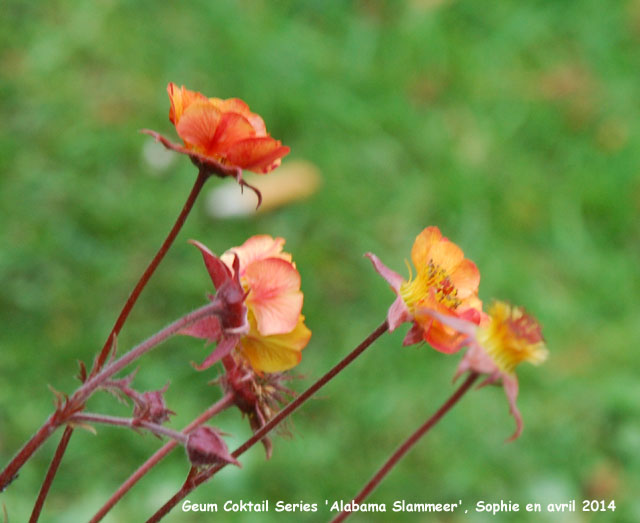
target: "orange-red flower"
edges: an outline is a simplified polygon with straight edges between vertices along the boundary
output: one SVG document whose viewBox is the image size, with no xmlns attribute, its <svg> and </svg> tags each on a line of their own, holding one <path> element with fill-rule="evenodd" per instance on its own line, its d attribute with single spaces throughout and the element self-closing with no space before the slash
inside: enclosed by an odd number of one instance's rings
<svg viewBox="0 0 640 523">
<path fill-rule="evenodd" d="M 231 176 L 235 178 L 240 185 L 248 187 L 256 193 L 259 207 L 262 197 L 257 189 L 242 179 L 242 170 L 246 169 L 261 174 L 266 173 L 279 166 L 282 158 L 289 153 L 290 148 L 268 135 L 264 122 L 260 116 L 250 111 L 248 105 L 240 99 L 234 98 L 224 100 L 217 98 L 209 98 L 198 92 L 189 90 L 183 86 L 179 88 L 174 83 L 169 83 L 168 90 L 170 101 L 169 119 L 175 125 L 177 133 L 182 138 L 184 146 L 174 143 L 157 132 L 147 129 L 140 131 L 153 137 L 168 149 L 187 155 L 200 171 L 201 175 Z"/>
<path fill-rule="evenodd" d="M 183 86 L 179 88 L 171 82 L 168 86 L 170 105 L 169 119 L 175 125 L 177 133 L 183 141 L 186 149 L 203 157 L 225 165 L 235 166 L 258 173 L 266 173 L 280 165 L 282 157 L 289 153 L 290 148 L 268 135 L 265 124 L 260 116 L 251 112 L 247 104 L 240 99 L 234 98 L 224 100 L 217 98 L 209 98 L 198 92 L 188 90 Z"/>
<path fill-rule="evenodd" d="M 518 382 L 514 367 L 525 361 L 537 365 L 545 361 L 548 354 L 539 322 L 521 307 L 516 307 L 501 301 L 494 301 L 479 327 L 463 320 L 445 316 L 433 311 L 428 313 L 459 332 L 465 337 L 465 342 L 469 347 L 458 367 L 455 378 L 468 371 L 488 375 L 483 385 L 501 381 L 509 403 L 510 411 L 516 421 L 516 430 L 509 440 L 516 439 L 521 434 L 523 426 L 522 418 L 516 404 L 518 392 Z"/>
<path fill-rule="evenodd" d="M 300 362 L 302 349 L 308 344 L 311 333 L 304 323 L 304 317 L 301 313 L 303 297 L 300 287 L 300 276 L 289 254 L 281 251 L 285 240 L 264 235 L 249 238 L 243 245 L 229 250 L 219 258 L 203 245 L 197 242 L 193 242 L 201 251 L 208 271 L 216 289 L 220 289 L 227 279 L 237 279 L 245 293 L 245 324 L 242 329 L 234 329 L 226 334 L 218 316 L 212 316 L 199 321 L 184 330 L 185 334 L 218 342 L 218 346 L 199 368 L 208 367 L 235 349 L 236 353 L 246 359 L 257 372 L 279 372 L 293 367 Z"/>
<path fill-rule="evenodd" d="M 477 294 L 480 277 L 479 272 L 474 263 L 464 257 L 463 251 L 455 244 L 443 236 L 436 226 L 426 228 L 417 236 L 412 249 L 411 257 L 416 270 L 415 277 L 410 274 L 408 281 L 384 265 L 374 254 L 367 253 L 377 271 L 389 284 L 398 297 L 391 306 L 388 313 L 389 330 L 392 331 L 405 321 L 414 323 L 404 341 L 405 346 L 424 340 L 437 350 L 447 353 L 454 353 L 462 347 L 463 336 L 459 332 L 428 314 L 424 311 L 435 311 L 442 315 L 465 319 L 476 323 L 480 323 L 482 306 Z"/>
</svg>

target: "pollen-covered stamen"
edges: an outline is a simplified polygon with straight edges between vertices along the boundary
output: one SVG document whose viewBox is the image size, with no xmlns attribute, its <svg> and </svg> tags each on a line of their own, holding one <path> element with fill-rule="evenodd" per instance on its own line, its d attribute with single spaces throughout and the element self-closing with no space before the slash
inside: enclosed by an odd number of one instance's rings
<svg viewBox="0 0 640 523">
<path fill-rule="evenodd" d="M 529 362 L 533 364 L 540 364 L 545 360 L 548 354 L 541 332 L 541 328 L 538 322 L 521 308 L 512 306 L 503 302 L 495 302 L 489 310 L 489 314 L 491 318 L 490 324 L 485 328 L 481 328 L 478 333 L 478 340 L 488 354 L 503 372 L 512 373 L 516 366 L 523 362 Z"/>
<path fill-rule="evenodd" d="M 439 303 L 450 309 L 455 309 L 459 306 L 461 302 L 457 297 L 458 292 L 451 280 L 448 273 L 443 269 L 430 260 L 427 266 L 422 268 L 418 268 L 416 278 L 414 279 L 408 262 L 406 262 L 409 269 L 409 280 L 403 283 L 400 288 L 400 294 L 411 313 L 415 312 L 416 305 L 428 295 L 432 289 L 433 294 Z"/>
</svg>

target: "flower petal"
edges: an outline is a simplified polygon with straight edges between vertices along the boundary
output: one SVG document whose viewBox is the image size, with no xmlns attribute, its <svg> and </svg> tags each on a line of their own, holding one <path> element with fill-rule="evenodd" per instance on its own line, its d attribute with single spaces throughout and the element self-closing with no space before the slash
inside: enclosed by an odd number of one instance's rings
<svg viewBox="0 0 640 523">
<path fill-rule="evenodd" d="M 217 98 L 210 98 L 210 101 L 223 112 L 235 112 L 240 114 L 246 118 L 251 124 L 255 132 L 255 136 L 267 136 L 266 127 L 262 118 L 258 115 L 251 112 L 248 105 L 243 100 L 236 98 L 232 98 L 224 100 Z"/>
<path fill-rule="evenodd" d="M 390 269 L 385 265 L 381 261 L 375 254 L 371 253 L 366 253 L 365 257 L 369 258 L 373 265 L 376 272 L 385 279 L 397 295 L 401 286 L 404 281 L 404 278 L 394 271 Z"/>
<path fill-rule="evenodd" d="M 434 264 L 450 274 L 464 259 L 464 254 L 461 248 L 454 243 L 443 238 L 442 240 L 434 244 L 430 250 L 429 255 Z"/>
<path fill-rule="evenodd" d="M 387 320 L 389 332 L 393 332 L 397 327 L 406 322 L 413 321 L 413 317 L 407 307 L 407 306 L 402 297 L 398 296 L 394 301 L 390 307 L 387 314 Z"/>
<path fill-rule="evenodd" d="M 250 122 L 242 114 L 231 112 L 227 112 L 222 114 L 212 140 L 211 147 L 207 150 L 211 154 L 217 154 L 224 155 L 231 145 L 241 140 L 254 136 L 255 132 Z"/>
<path fill-rule="evenodd" d="M 300 275 L 291 263 L 277 258 L 269 258 L 251 263 L 247 268 L 244 275 L 249 291 L 246 302 L 247 306 L 255 313 L 258 331 L 265 336 L 289 332 L 295 328 L 303 303 L 303 295 L 300 289 Z"/>
<path fill-rule="evenodd" d="M 474 321 L 476 317 L 475 310 L 465 311 L 465 314 L 454 316 L 444 313 L 433 308 L 423 307 L 415 311 L 417 317 L 429 316 L 441 323 L 450 327 L 460 333 L 464 334 L 470 339 L 475 339 L 477 328 Z"/>
<path fill-rule="evenodd" d="M 311 336 L 311 332 L 304 324 L 304 316 L 300 315 L 296 326 L 290 333 L 267 336 L 260 336 L 255 330 L 240 341 L 240 352 L 249 362 L 256 371 L 265 372 L 280 372 L 292 368 L 301 361 L 301 352 L 308 342 Z M 250 315 L 250 323 L 254 322 Z"/>
<path fill-rule="evenodd" d="M 457 316 L 473 323 L 479 325 L 483 322 L 487 323 L 490 319 L 488 315 L 482 311 L 482 301 L 474 294 L 463 300 L 456 310 Z"/>
<path fill-rule="evenodd" d="M 452 354 L 460 350 L 464 345 L 465 340 L 467 339 L 466 336 L 449 327 L 444 325 L 438 321 L 434 321 L 426 333 L 424 339 L 428 343 L 435 349 L 446 354 Z"/>
<path fill-rule="evenodd" d="M 403 346 L 408 346 L 423 342 L 425 340 L 423 339 L 424 333 L 422 327 L 418 324 L 414 322 L 412 326 L 407 333 L 403 341 Z"/>
<path fill-rule="evenodd" d="M 476 264 L 467 259 L 463 259 L 453 270 L 450 275 L 450 280 L 457 290 L 457 296 L 461 301 L 476 293 L 480 282 L 480 274 Z"/>
<path fill-rule="evenodd" d="M 424 229 L 416 238 L 413 245 L 411 255 L 412 261 L 416 269 L 420 270 L 420 268 L 428 264 L 431 257 L 430 252 L 433 246 L 442 240 L 442 235 L 438 227 L 434 226 L 431 226 Z"/>
<path fill-rule="evenodd" d="M 286 240 L 280 237 L 274 238 L 268 235 L 255 235 L 245 241 L 241 246 L 230 249 L 223 254 L 220 258 L 228 267 L 232 267 L 232 263 L 235 255 L 237 255 L 240 263 L 240 275 L 243 276 L 246 268 L 253 262 L 269 258 L 278 258 L 286 261 L 291 262 L 292 258 L 291 254 L 281 252 Z"/>
<path fill-rule="evenodd" d="M 173 82 L 169 82 L 167 89 L 170 100 L 170 105 L 169 120 L 176 126 L 184 112 L 192 103 L 199 101 L 202 102 L 206 102 L 207 98 L 202 94 L 198 92 L 188 90 L 183 86 L 179 88 Z"/>
<path fill-rule="evenodd" d="M 248 138 L 237 142 L 230 147 L 226 156 L 228 163 L 261 174 L 269 172 L 280 164 L 280 159 L 289 153 L 290 148 L 282 145 L 280 141 L 276 140 L 269 136 Z"/>
<path fill-rule="evenodd" d="M 187 146 L 195 147 L 199 151 L 205 154 L 209 154 L 214 149 L 215 145 L 214 140 L 217 128 L 220 122 L 222 115 L 220 111 L 212 105 L 207 103 L 197 102 L 189 106 L 184 112 L 176 127 L 177 133 L 183 140 Z"/>
<path fill-rule="evenodd" d="M 484 350 L 474 340 L 464 355 L 459 364 L 454 377 L 454 381 L 462 374 L 467 371 L 476 372 L 482 374 L 495 374 L 498 369 L 493 361 Z"/>
<path fill-rule="evenodd" d="M 208 272 L 216 289 L 219 289 L 221 285 L 231 278 L 231 272 L 229 269 L 233 263 L 233 257 L 231 260 L 231 264 L 227 266 L 205 246 L 201 243 L 195 240 L 191 240 L 188 242 L 197 247 L 201 252 Z"/>
<path fill-rule="evenodd" d="M 512 436 L 506 440 L 509 442 L 517 439 L 521 434 L 523 427 L 523 422 L 521 414 L 516 404 L 516 401 L 518 393 L 518 382 L 516 376 L 503 373 L 502 378 L 504 390 L 508 400 L 510 412 L 514 418 L 516 425 L 516 429 Z"/>
</svg>

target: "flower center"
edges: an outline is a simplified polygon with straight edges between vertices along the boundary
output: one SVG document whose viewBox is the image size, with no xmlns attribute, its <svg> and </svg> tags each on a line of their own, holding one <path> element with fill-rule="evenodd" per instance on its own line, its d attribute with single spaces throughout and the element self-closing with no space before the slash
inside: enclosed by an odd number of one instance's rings
<svg viewBox="0 0 640 523">
<path fill-rule="evenodd" d="M 516 366 L 525 361 L 536 365 L 542 363 L 546 358 L 548 354 L 541 332 L 541 328 L 538 322 L 519 307 L 513 307 L 503 302 L 495 302 L 489 310 L 491 321 L 488 327 L 480 329 L 478 336 L 481 344 L 489 355 L 503 372 L 512 373 Z"/>
<path fill-rule="evenodd" d="M 457 297 L 458 292 L 451 280 L 447 272 L 439 266 L 435 264 L 431 259 L 426 267 L 418 269 L 415 280 L 412 276 L 410 266 L 407 261 L 410 273 L 409 280 L 404 282 L 400 288 L 400 294 L 411 313 L 415 311 L 416 305 L 429 296 L 433 296 L 437 302 L 449 309 L 455 309 L 459 306 L 461 302 Z"/>
</svg>

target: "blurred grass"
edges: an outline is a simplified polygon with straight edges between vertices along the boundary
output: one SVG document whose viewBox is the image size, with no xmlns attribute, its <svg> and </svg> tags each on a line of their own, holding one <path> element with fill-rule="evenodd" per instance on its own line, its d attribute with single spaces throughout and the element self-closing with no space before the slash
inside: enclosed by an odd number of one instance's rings
<svg viewBox="0 0 640 523">
<path fill-rule="evenodd" d="M 336 2 L 205 2 L 174 3 L 102 1 L 33 3 L 7 0 L 0 21 L 0 203 L 4 217 L 0 229 L 0 369 L 0 458 L 4 464 L 52 408 L 47 383 L 67 392 L 74 390 L 75 359 L 92 360 L 128 293 L 175 218 L 196 174 L 187 160 L 180 157 L 164 172 L 143 161 L 143 126 L 171 134 L 165 86 L 170 80 L 213 96 L 243 98 L 263 116 L 271 133 L 292 148 L 292 156 L 317 163 L 325 177 L 321 191 L 308 202 L 240 222 L 211 221 L 200 202 L 176 245 L 148 287 L 118 342 L 123 350 L 202 302 L 210 284 L 197 252 L 184 241 L 196 237 L 218 253 L 258 232 L 284 236 L 302 274 L 306 316 L 314 335 L 298 370 L 308 384 L 369 333 L 382 320 L 393 295 L 361 255 L 371 250 L 401 273 L 415 235 L 427 225 L 437 224 L 482 270 L 481 298 L 497 296 L 525 306 L 541 319 L 552 357 L 541 369 L 522 368 L 520 403 L 526 431 L 514 445 L 502 443 L 513 429 L 501 389 L 475 391 L 400 464 L 370 501 L 446 502 L 461 499 L 471 509 L 477 500 L 550 503 L 572 499 L 616 499 L 616 514 L 579 515 L 561 521 L 638 521 L 640 517 L 640 358 L 636 350 L 640 339 L 640 224 L 639 130 L 640 2 L 584 2 L 479 3 L 431 0 Z M 424 347 L 401 349 L 402 332 L 384 338 L 294 418 L 294 439 L 276 439 L 273 459 L 267 463 L 257 447 L 243 459 L 243 470 L 228 470 L 189 497 L 198 503 L 245 499 L 320 502 L 350 498 L 393 449 L 447 397 L 456 362 Z M 154 439 L 103 428 L 97 437 L 77 431 L 46 506 L 43 521 L 85 521 L 123 478 L 158 446 Z M 173 425 L 179 427 L 220 395 L 206 384 L 214 373 L 197 374 L 187 363 L 205 355 L 200 341 L 177 338 L 140 365 L 139 388 L 159 388 L 170 380 L 169 405 L 179 413 Z M 114 509 L 109 521 L 138 521 L 147 516 L 180 485 L 187 466 L 178 452 Z M 25 521 L 58 438 L 53 438 L 0 498 L 13 521 Z M 249 436 L 248 425 L 233 411 L 219 418 L 232 447 Z M 97 397 L 94 406 L 126 415 L 127 409 Z M 176 510 L 167 521 L 201 521 Z M 271 512 L 259 521 L 301 520 Z M 225 520 L 254 521 L 256 515 L 225 515 Z M 499 515 L 496 521 L 522 521 L 520 515 Z M 468 521 L 466 516 L 453 514 L 437 521 Z M 302 520 L 328 520 L 323 510 Z M 391 513 L 379 520 L 416 520 Z"/>
</svg>

